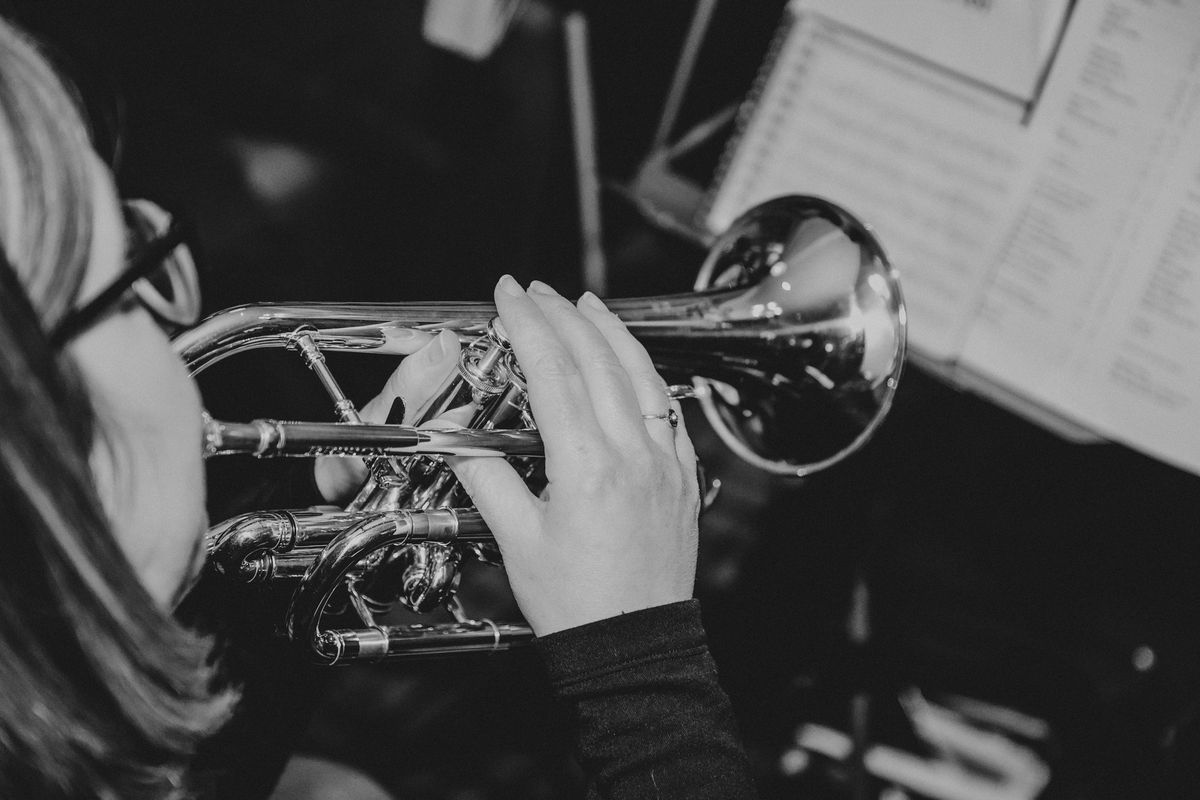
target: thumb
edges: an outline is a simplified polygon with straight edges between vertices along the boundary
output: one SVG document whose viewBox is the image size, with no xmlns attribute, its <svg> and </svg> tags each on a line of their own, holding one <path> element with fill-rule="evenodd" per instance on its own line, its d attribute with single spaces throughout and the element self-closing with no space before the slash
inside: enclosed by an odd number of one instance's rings
<svg viewBox="0 0 1200 800">
<path fill-rule="evenodd" d="M 382 422 L 387 421 L 396 398 L 401 399 L 405 409 L 403 420 L 394 420 L 403 424 L 412 424 L 421 408 L 434 396 L 449 377 L 455 372 L 460 350 L 458 340 L 452 332 L 444 330 L 434 337 L 430 337 L 424 345 L 403 360 L 387 381 L 381 392 L 364 406 L 361 413 L 364 420 L 370 422 Z"/>
</svg>

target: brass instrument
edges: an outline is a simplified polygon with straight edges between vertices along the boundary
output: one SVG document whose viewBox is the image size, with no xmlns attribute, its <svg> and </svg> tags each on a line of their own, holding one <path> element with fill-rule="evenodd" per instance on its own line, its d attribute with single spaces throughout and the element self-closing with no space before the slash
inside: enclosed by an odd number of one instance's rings
<svg viewBox="0 0 1200 800">
<path fill-rule="evenodd" d="M 297 351 L 330 395 L 340 422 L 205 422 L 205 456 L 239 453 L 267 456 L 341 455 L 366 457 L 370 478 L 345 511 L 293 510 L 250 513 L 212 527 L 207 538 L 209 569 L 232 581 L 287 583 L 295 587 L 285 625 L 289 637 L 309 643 L 318 659 L 329 664 L 406 655 L 505 649 L 533 637 L 528 627 L 467 618 L 455 596 L 464 557 L 499 564 L 499 553 L 487 527 L 440 456 L 457 454 L 507 456 L 535 483 L 540 479 L 541 445 L 521 374 L 490 303 L 418 303 L 397 304 L 325 303 L 245 305 L 217 313 L 175 339 L 175 348 L 194 374 L 231 355 L 256 348 L 281 347 Z M 784 196 L 754 207 L 714 240 L 691 293 L 606 301 L 645 347 L 676 398 L 695 397 L 716 433 L 738 456 L 775 475 L 804 476 L 829 467 L 860 448 L 877 429 L 891 405 L 904 359 L 906 318 L 897 278 L 872 232 L 844 210 L 816 197 Z M 394 354 L 396 330 L 453 331 L 464 346 L 459 366 L 419 412 L 419 424 L 469 403 L 476 410 L 467 429 L 431 430 L 408 426 L 364 424 L 325 364 L 323 352 L 340 351 Z M 398 603 L 419 613 L 446 607 L 456 622 L 437 625 L 380 626 L 374 618 Z M 330 604 L 356 611 L 365 628 L 326 629 L 322 621 Z"/>
</svg>

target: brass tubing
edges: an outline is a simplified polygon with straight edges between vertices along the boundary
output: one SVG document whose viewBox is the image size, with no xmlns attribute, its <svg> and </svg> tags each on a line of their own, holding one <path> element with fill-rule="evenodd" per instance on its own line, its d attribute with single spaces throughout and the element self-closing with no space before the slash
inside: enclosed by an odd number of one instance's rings
<svg viewBox="0 0 1200 800">
<path fill-rule="evenodd" d="M 242 574 L 244 561 L 257 552 L 286 552 L 302 546 L 322 546 L 341 530 L 365 518 L 365 515 L 339 511 L 283 510 L 245 514 L 215 526 L 206 533 L 205 545 L 211 564 L 216 571 L 231 576 Z"/>
<path fill-rule="evenodd" d="M 401 425 L 312 422 L 289 422 L 261 419 L 246 423 L 225 422 L 206 418 L 204 422 L 204 456 L 209 457 L 224 455 L 246 454 L 258 457 L 308 457 L 322 455 L 351 456 L 379 456 L 428 455 L 502 457 L 511 455 L 544 456 L 540 434 L 534 430 L 422 429 Z"/>
<path fill-rule="evenodd" d="M 330 663 L 329 654 L 318 648 L 321 614 L 332 595 L 341 585 L 346 574 L 367 555 L 387 546 L 431 540 L 450 542 L 461 535 L 478 534 L 487 530 L 481 516 L 476 510 L 437 509 L 428 511 L 401 511 L 382 514 L 351 526 L 333 540 L 312 565 L 293 597 L 287 616 L 287 633 L 293 641 L 302 640 L 310 644 L 323 662 Z"/>
<path fill-rule="evenodd" d="M 353 525 L 369 520 L 402 519 L 404 512 L 356 512 L 295 510 L 291 511 L 259 512 L 244 515 L 219 526 L 220 535 L 207 541 L 208 558 L 214 569 L 228 578 L 248 584 L 274 579 L 295 580 L 302 578 L 327 545 L 339 534 Z M 455 540 L 473 544 L 493 544 L 494 537 L 477 511 L 467 508 L 454 510 L 459 526 L 452 536 Z M 438 539 L 438 531 L 418 529 L 413 531 L 408 543 Z"/>
<path fill-rule="evenodd" d="M 394 657 L 431 656 L 471 653 L 486 653 L 502 651 L 530 643 L 535 636 L 529 626 L 481 622 L 468 622 L 432 626 L 426 625 L 386 626 L 363 629 L 334 629 L 321 632 L 313 645 L 322 660 L 329 666 Z"/>
</svg>

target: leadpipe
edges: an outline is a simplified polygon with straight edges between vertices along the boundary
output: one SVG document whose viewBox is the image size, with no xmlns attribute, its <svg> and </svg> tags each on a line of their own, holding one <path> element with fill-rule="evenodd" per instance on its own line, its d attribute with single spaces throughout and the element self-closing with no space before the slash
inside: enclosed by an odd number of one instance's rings
<svg viewBox="0 0 1200 800">
<path fill-rule="evenodd" d="M 423 455 L 488 457 L 523 456 L 544 456 L 541 435 L 535 430 L 428 429 L 397 425 L 320 422 L 292 422 L 267 419 L 257 419 L 247 423 L 220 421 L 205 415 L 203 423 L 203 453 L 205 457 L 245 454 L 261 458 L 320 456 L 390 456 Z"/>
</svg>

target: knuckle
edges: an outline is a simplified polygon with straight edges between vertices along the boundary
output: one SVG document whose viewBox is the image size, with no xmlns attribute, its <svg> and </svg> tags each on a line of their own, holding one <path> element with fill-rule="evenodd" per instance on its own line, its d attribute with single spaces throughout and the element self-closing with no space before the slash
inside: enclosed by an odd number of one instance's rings
<svg viewBox="0 0 1200 800">
<path fill-rule="evenodd" d="M 550 350 L 535 354 L 529 366 L 532 373 L 550 377 L 570 377 L 578 374 L 577 366 L 567 353 L 559 350 Z"/>
<path fill-rule="evenodd" d="M 671 483 L 673 470 L 663 463 L 663 459 L 656 453 L 649 449 L 639 449 L 626 455 L 623 466 L 623 473 L 627 480 L 637 486 L 659 488 Z"/>
<path fill-rule="evenodd" d="M 598 352 L 592 355 L 589 364 L 591 370 L 607 378 L 618 378 L 628 375 L 617 356 L 610 350 Z"/>
<path fill-rule="evenodd" d="M 610 464 L 594 463 L 582 473 L 579 480 L 580 490 L 586 495 L 591 496 L 601 494 L 611 490 L 615 483 L 621 479 L 621 472 Z"/>
<path fill-rule="evenodd" d="M 643 485 L 649 482 L 657 482 L 661 477 L 661 471 L 657 469 L 653 459 L 649 454 L 642 452 L 628 453 L 622 462 L 622 476 L 634 484 Z"/>
</svg>

